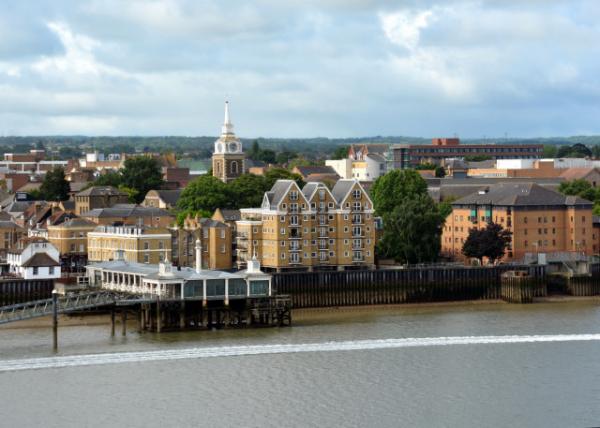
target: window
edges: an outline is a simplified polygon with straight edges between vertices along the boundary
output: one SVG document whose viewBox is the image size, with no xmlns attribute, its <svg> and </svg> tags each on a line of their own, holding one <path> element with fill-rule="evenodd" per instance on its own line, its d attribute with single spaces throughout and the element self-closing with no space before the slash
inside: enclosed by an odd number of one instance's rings
<svg viewBox="0 0 600 428">
<path fill-rule="evenodd" d="M 55 270 L 54 266 L 50 266 L 49 269 L 49 275 L 54 275 Z"/>
<path fill-rule="evenodd" d="M 361 191 L 359 189 L 355 189 L 354 191 L 353 189 L 353 198 L 356 199 L 360 199 L 361 197 Z"/>
<path fill-rule="evenodd" d="M 149 247 L 149 242 L 145 241 L 147 242 L 144 242 L 143 247 L 144 245 L 144 250 L 149 250 L 150 246 Z"/>
<path fill-rule="evenodd" d="M 280 234 L 283 235 L 287 234 L 286 233 L 286 229 L 285 228 L 281 228 L 280 230 Z"/>
<path fill-rule="evenodd" d="M 280 222 L 285 222 L 285 216 L 280 216 Z"/>
<path fill-rule="evenodd" d="M 39 268 L 37 267 L 33 267 L 33 275 L 38 275 L 39 271 Z"/>
<path fill-rule="evenodd" d="M 163 250 L 164 248 L 164 243 L 161 241 L 159 241 L 158 246 L 159 250 Z"/>
<path fill-rule="evenodd" d="M 220 237 L 221 239 L 225 239 L 225 230 L 223 229 L 221 229 L 220 233 Z"/>
<path fill-rule="evenodd" d="M 294 190 L 290 192 L 290 200 L 294 200 L 292 201 L 298 200 L 298 192 Z"/>
<path fill-rule="evenodd" d="M 221 252 L 223 255 L 226 251 L 226 247 L 225 245 L 221 245 Z"/>
</svg>

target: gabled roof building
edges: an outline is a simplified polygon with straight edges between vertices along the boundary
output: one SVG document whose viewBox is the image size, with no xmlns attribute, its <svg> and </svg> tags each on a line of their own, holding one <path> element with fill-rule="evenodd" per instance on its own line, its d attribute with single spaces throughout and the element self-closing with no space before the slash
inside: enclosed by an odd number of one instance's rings
<svg viewBox="0 0 600 428">
<path fill-rule="evenodd" d="M 264 268 L 277 271 L 292 270 L 339 269 L 372 267 L 374 263 L 375 232 L 373 214 L 373 204 L 365 190 L 357 180 L 338 180 L 331 192 L 322 182 L 308 182 L 301 190 L 294 180 L 278 180 L 269 191 L 264 194 L 261 208 L 241 209 L 241 220 L 237 221 L 237 264 L 241 267 L 255 255 Z"/>
</svg>

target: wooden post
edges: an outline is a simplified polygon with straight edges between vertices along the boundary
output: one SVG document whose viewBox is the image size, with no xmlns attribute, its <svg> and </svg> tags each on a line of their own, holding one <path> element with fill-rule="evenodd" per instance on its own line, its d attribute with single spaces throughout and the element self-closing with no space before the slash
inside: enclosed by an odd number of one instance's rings
<svg viewBox="0 0 600 428">
<path fill-rule="evenodd" d="M 127 311 L 126 308 L 123 308 L 121 314 L 122 332 L 122 336 L 126 336 L 127 315 Z"/>
<path fill-rule="evenodd" d="M 138 333 L 142 333 L 142 332 L 144 328 L 144 321 L 143 304 L 140 304 L 140 307 L 138 313 Z"/>
<path fill-rule="evenodd" d="M 185 301 L 183 300 L 181 300 L 180 307 L 180 311 L 179 316 L 180 314 L 179 325 L 180 329 L 185 329 L 186 325 L 186 321 L 185 312 L 186 308 L 185 307 Z"/>
<path fill-rule="evenodd" d="M 53 313 L 53 350 L 56 352 L 58 349 L 58 293 L 56 290 L 52 290 Z"/>
<path fill-rule="evenodd" d="M 161 310 L 160 305 L 161 305 L 160 301 L 160 297 L 157 297 L 157 301 L 156 306 L 157 304 L 156 317 L 156 323 L 157 327 L 156 329 L 159 334 L 161 332 L 162 322 L 161 315 Z"/>
<path fill-rule="evenodd" d="M 112 306 L 111 307 L 111 336 L 115 337 L 115 309 L 114 305 Z"/>
</svg>

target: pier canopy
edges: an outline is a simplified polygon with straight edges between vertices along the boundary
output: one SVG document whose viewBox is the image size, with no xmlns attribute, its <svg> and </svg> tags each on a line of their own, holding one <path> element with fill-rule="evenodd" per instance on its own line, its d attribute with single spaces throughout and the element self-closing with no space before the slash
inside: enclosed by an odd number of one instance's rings
<svg viewBox="0 0 600 428">
<path fill-rule="evenodd" d="M 229 272 L 214 270 L 195 269 L 188 267 L 174 267 L 168 261 L 156 265 L 139 263 L 122 260 L 115 260 L 90 264 L 86 268 L 87 276 L 91 285 L 109 290 L 142 295 L 157 296 L 167 299 L 192 300 L 223 300 L 227 302 L 232 299 L 242 299 L 258 297 L 268 297 L 272 296 L 271 275 L 252 269 L 236 272 Z"/>
</svg>

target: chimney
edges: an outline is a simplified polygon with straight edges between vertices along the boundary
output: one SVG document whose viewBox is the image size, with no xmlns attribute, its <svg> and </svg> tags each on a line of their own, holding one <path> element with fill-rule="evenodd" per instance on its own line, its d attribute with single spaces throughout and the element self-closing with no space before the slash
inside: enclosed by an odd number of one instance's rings
<svg viewBox="0 0 600 428">
<path fill-rule="evenodd" d="M 201 250 L 201 243 L 200 238 L 196 240 L 195 250 L 196 262 L 195 260 L 196 268 L 196 273 L 200 273 L 202 269 Z"/>
</svg>

